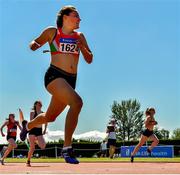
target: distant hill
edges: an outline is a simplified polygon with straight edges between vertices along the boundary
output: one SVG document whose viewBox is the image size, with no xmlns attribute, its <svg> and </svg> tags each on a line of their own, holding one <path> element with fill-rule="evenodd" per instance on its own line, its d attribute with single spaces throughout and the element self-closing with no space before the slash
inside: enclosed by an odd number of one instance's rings
<svg viewBox="0 0 180 175">
<path fill-rule="evenodd" d="M 73 138 L 77 140 L 82 140 L 97 141 L 101 141 L 105 139 L 106 135 L 106 133 L 105 132 L 101 132 L 96 130 L 92 131 L 91 131 L 80 134 L 75 134 L 74 133 Z M 45 136 L 46 141 L 59 141 L 57 140 L 62 139 L 63 141 L 64 137 L 64 131 L 56 130 L 58 131 L 52 131 L 48 130 L 47 134 Z"/>
<path fill-rule="evenodd" d="M 79 140 L 98 141 L 100 142 L 106 138 L 106 134 L 105 132 L 101 132 L 96 130 L 93 131 L 91 131 L 80 134 L 74 134 L 73 137 L 74 139 Z M 44 137 L 47 143 L 48 142 L 58 141 L 61 140 L 59 139 L 64 140 L 64 131 L 59 130 L 53 131 L 52 131 L 48 129 L 47 128 L 47 132 L 45 136 Z M 0 137 L 0 144 L 7 144 L 6 137 Z M 17 140 L 20 140 L 19 135 L 19 129 L 18 131 Z"/>
</svg>

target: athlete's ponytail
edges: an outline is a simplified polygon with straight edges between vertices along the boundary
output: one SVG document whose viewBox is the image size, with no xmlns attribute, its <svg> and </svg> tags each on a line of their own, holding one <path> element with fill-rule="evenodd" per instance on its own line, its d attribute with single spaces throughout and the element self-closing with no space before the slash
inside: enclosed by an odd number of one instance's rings
<svg viewBox="0 0 180 175">
<path fill-rule="evenodd" d="M 77 11 L 75 7 L 71 6 L 64 6 L 59 12 L 57 15 L 57 18 L 56 23 L 58 28 L 62 28 L 63 24 L 63 17 L 64 15 L 68 15 L 72 12 Z"/>
</svg>

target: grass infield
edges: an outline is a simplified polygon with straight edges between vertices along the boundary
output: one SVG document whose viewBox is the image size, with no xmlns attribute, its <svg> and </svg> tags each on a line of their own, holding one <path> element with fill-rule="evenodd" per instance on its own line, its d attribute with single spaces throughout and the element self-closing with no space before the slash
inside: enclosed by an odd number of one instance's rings
<svg viewBox="0 0 180 175">
<path fill-rule="evenodd" d="M 146 163 L 150 162 L 159 163 L 174 163 L 172 162 L 180 163 L 180 157 L 170 158 L 136 158 L 135 156 L 134 162 L 142 162 Z M 94 162 L 100 162 L 98 163 L 104 162 L 102 163 L 108 162 L 108 163 L 112 162 L 116 163 L 121 162 L 130 162 L 130 158 L 116 158 L 112 159 L 106 158 L 78 158 L 79 161 L 85 163 L 85 162 L 89 163 Z M 33 162 L 40 163 L 63 163 L 65 162 L 63 158 L 32 158 L 31 160 L 32 164 Z M 24 163 L 28 160 L 25 158 L 8 158 L 4 160 L 6 161 L 4 162 L 11 163 Z"/>
</svg>

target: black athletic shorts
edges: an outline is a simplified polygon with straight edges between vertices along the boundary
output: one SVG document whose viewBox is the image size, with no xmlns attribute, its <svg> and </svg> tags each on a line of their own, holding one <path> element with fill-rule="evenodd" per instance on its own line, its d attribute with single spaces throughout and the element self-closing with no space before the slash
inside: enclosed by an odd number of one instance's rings
<svg viewBox="0 0 180 175">
<path fill-rule="evenodd" d="M 142 131 L 142 135 L 146 136 L 147 137 L 151 137 L 149 136 L 153 135 L 153 131 L 148 130 L 150 129 L 146 129 Z"/>
<path fill-rule="evenodd" d="M 6 140 L 7 138 L 7 142 L 10 138 L 14 139 L 15 142 L 16 140 L 16 136 L 13 136 L 7 135 Z"/>
<path fill-rule="evenodd" d="M 116 146 L 116 139 L 108 139 L 108 143 L 107 141 L 108 148 L 110 146 Z"/>
<path fill-rule="evenodd" d="M 54 80 L 58 78 L 62 78 L 65 79 L 72 88 L 75 89 L 76 83 L 77 74 L 72 74 L 65 71 L 51 64 L 46 73 L 44 78 L 44 82 L 46 89 L 48 85 L 48 84 L 52 82 Z"/>
<path fill-rule="evenodd" d="M 33 135 L 37 137 L 37 136 L 41 136 L 42 134 L 42 128 L 33 128 L 29 131 L 29 135 Z"/>
</svg>

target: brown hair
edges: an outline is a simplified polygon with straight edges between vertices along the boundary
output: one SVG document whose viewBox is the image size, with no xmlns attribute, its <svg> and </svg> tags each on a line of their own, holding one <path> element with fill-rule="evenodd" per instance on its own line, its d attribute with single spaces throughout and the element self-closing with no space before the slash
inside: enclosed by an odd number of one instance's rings
<svg viewBox="0 0 180 175">
<path fill-rule="evenodd" d="M 148 115 L 150 115 L 150 111 L 152 111 L 152 109 L 155 113 L 155 109 L 152 107 L 148 108 L 147 108 L 145 112 L 146 117 Z"/>
<path fill-rule="evenodd" d="M 37 101 L 34 102 L 32 110 L 34 110 L 36 113 L 36 106 L 39 102 L 42 106 L 42 102 L 37 100 Z"/>
<path fill-rule="evenodd" d="M 8 120 L 10 123 L 10 117 L 13 116 L 11 117 L 15 118 L 15 114 L 12 113 L 11 112 L 6 120 Z"/>
<path fill-rule="evenodd" d="M 69 6 L 64 6 L 59 12 L 57 15 L 57 20 L 56 21 L 57 27 L 60 27 L 60 29 L 63 25 L 63 17 L 64 15 L 68 15 L 72 12 L 77 11 L 75 7 L 73 6 L 67 5 Z"/>
</svg>

